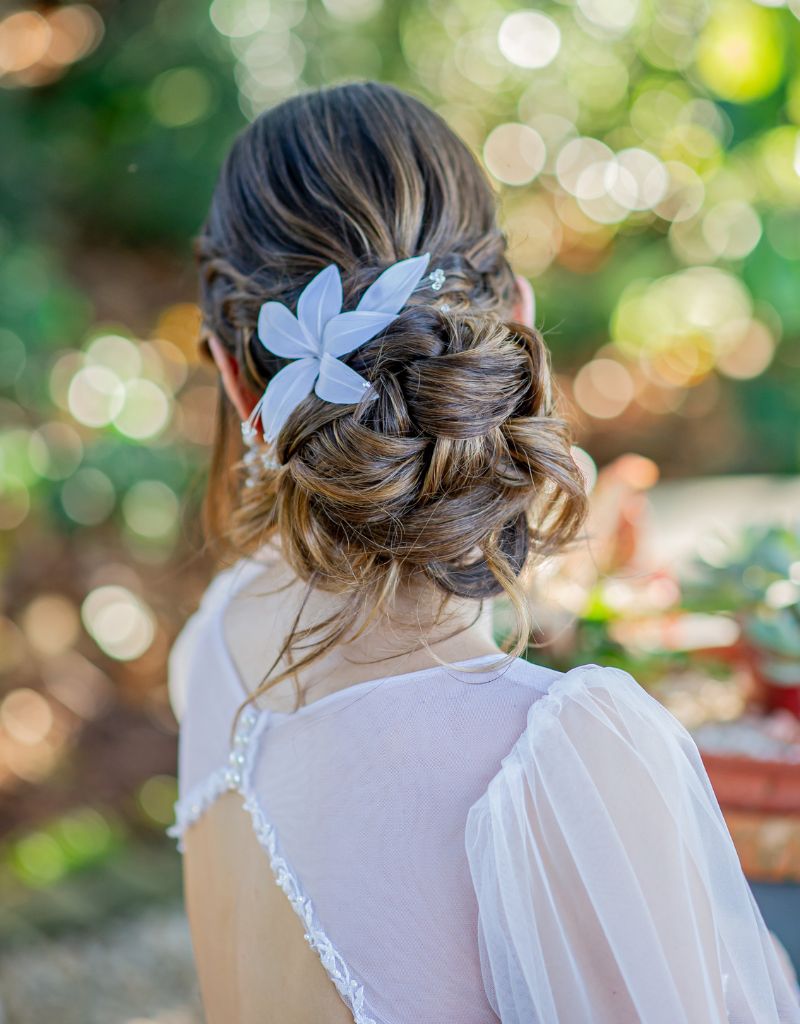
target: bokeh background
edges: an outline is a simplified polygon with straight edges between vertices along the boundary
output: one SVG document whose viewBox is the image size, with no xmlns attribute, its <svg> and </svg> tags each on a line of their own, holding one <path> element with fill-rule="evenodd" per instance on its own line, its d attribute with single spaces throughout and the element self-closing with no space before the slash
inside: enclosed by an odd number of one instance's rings
<svg viewBox="0 0 800 1024">
<path fill-rule="evenodd" d="M 198 314 L 190 241 L 202 222 L 217 171 L 235 133 L 263 109 L 302 89 L 367 77 L 396 83 L 434 106 L 472 147 L 496 187 L 514 266 L 528 277 L 589 477 L 596 478 L 593 550 L 550 566 L 535 594 L 543 644 L 530 655 L 558 666 L 599 659 L 629 668 L 696 732 L 748 873 L 786 946 L 800 956 L 800 936 L 777 910 L 795 904 L 800 868 L 800 485 L 800 3 L 796 0 L 579 0 L 523 6 L 509 0 L 115 0 L 54 4 L 14 0 L 0 5 L 0 751 L 0 1020 L 182 1024 L 200 1020 L 180 895 L 180 859 L 163 831 L 172 820 L 177 728 L 166 687 L 165 654 L 213 571 L 197 523 L 213 428 L 215 382 L 196 357 Z"/>
</svg>

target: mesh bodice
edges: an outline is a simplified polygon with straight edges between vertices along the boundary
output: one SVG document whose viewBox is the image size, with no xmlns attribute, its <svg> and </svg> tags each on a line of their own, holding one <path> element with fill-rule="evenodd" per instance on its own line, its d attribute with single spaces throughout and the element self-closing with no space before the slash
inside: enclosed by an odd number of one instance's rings
<svg viewBox="0 0 800 1024">
<path fill-rule="evenodd" d="M 264 567 L 244 562 L 218 576 L 172 650 L 169 684 L 181 718 L 177 822 L 170 833 L 177 837 L 226 788 L 240 789 L 280 881 L 316 937 L 318 951 L 360 1024 L 414 1021 L 419 1024 L 484 1024 L 496 1018 L 486 998 L 481 976 L 477 936 L 477 907 L 463 840 L 467 814 L 524 728 L 529 709 L 557 674 L 519 659 L 503 670 L 476 674 L 436 668 L 356 684 L 287 714 L 265 710 L 245 715 L 232 748 L 227 741 L 234 710 L 246 695 L 225 646 L 221 615 L 232 593 Z M 473 666 L 498 661 L 491 655 L 462 664 Z"/>
<path fill-rule="evenodd" d="M 439 667 L 354 684 L 290 713 L 248 707 L 229 743 L 233 714 L 246 695 L 222 636 L 222 613 L 234 591 L 265 569 L 258 561 L 244 561 L 216 578 L 174 646 L 170 661 L 170 694 L 180 722 L 179 795 L 171 835 L 177 838 L 225 791 L 238 791 L 264 853 L 264 871 L 272 874 L 303 923 L 306 936 L 358 1024 L 669 1024 L 800 1024 L 797 982 L 780 957 L 750 891 L 696 746 L 682 725 L 625 671 L 589 665 L 560 674 L 518 659 L 498 671 L 494 654 L 461 665 L 482 668 L 477 674 Z"/>
</svg>

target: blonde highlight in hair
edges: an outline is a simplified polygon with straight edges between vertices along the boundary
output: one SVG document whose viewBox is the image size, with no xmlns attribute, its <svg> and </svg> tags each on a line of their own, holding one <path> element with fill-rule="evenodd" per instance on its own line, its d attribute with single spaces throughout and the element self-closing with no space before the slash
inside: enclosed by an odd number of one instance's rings
<svg viewBox="0 0 800 1024">
<path fill-rule="evenodd" d="M 490 187 L 472 155 L 434 112 L 392 87 L 362 82 L 298 96 L 261 116 L 236 140 L 220 176 L 207 223 L 197 243 L 204 322 L 236 360 L 246 381 L 258 394 L 286 361 L 269 353 L 254 337 L 259 307 L 270 299 L 294 307 L 299 293 L 314 274 L 332 261 L 340 268 L 347 310 L 386 265 L 428 250 L 447 277 L 441 293 L 418 292 L 387 328 L 344 360 L 372 383 L 378 398 L 349 406 L 326 403 L 311 392 L 289 416 L 276 442 L 280 468 L 265 468 L 244 488 L 230 407 L 221 405 L 206 510 L 209 532 L 235 556 L 251 555 L 277 533 L 288 565 L 306 584 L 306 599 L 315 588 L 341 596 L 339 607 L 324 622 L 300 628 L 301 609 L 271 668 L 248 701 L 310 663 L 382 614 L 401 587 L 423 583 L 440 594 L 442 613 L 453 597 L 482 601 L 503 594 L 514 612 L 516 627 L 509 659 L 525 651 L 533 625 L 520 574 L 575 539 L 585 518 L 587 501 L 582 475 L 572 455 L 569 428 L 556 409 L 548 351 L 538 331 L 509 319 L 516 288 Z M 284 657 L 290 667 L 272 674 Z"/>
</svg>

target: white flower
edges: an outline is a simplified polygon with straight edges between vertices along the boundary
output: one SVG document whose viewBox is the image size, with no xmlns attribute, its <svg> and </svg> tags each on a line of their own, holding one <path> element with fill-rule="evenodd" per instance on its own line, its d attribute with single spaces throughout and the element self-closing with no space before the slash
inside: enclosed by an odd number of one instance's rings
<svg viewBox="0 0 800 1024">
<path fill-rule="evenodd" d="M 273 377 L 251 415 L 251 421 L 260 414 L 265 440 L 274 441 L 291 412 L 313 390 L 321 399 L 338 404 L 355 404 L 372 391 L 370 382 L 338 358 L 355 350 L 382 331 L 397 315 L 421 279 L 428 265 L 430 253 L 393 263 L 365 292 L 355 310 L 342 312 L 343 291 L 338 268 L 332 263 L 310 281 L 298 299 L 296 316 L 282 303 L 272 301 L 264 303 L 259 312 L 257 333 L 260 342 L 267 350 L 292 361 Z"/>
</svg>

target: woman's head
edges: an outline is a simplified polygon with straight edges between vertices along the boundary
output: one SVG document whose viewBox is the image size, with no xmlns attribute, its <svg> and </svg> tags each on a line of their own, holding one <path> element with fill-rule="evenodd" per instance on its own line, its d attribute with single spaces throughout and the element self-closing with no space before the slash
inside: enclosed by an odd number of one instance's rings
<svg viewBox="0 0 800 1024">
<path fill-rule="evenodd" d="M 222 170 L 206 224 L 197 244 L 204 324 L 237 407 L 223 398 L 209 507 L 217 532 L 232 536 L 239 551 L 251 551 L 279 530 L 285 555 L 310 586 L 343 594 L 347 611 L 320 639 L 320 651 L 343 637 L 361 610 L 378 608 L 400 583 L 423 582 L 447 594 L 479 600 L 505 591 L 524 618 L 518 576 L 527 559 L 551 553 L 575 536 L 585 512 L 583 481 L 571 454 L 567 427 L 554 413 L 548 353 L 538 332 L 518 320 L 525 299 L 507 259 L 505 239 L 497 224 L 495 197 L 476 160 L 440 117 L 416 100 L 385 84 L 367 83 L 341 86 L 293 98 L 261 116 L 237 138 Z M 253 486 L 238 489 L 233 478 L 235 425 L 286 361 L 265 350 L 255 335 L 261 304 L 274 299 L 294 309 L 300 291 L 324 267 L 334 262 L 342 275 L 345 311 L 354 307 L 367 286 L 390 264 L 425 252 L 446 274 L 442 290 L 416 292 L 388 328 L 343 360 L 373 383 L 378 398 L 351 406 L 329 404 L 312 393 L 290 414 L 276 442 L 280 469 L 265 469 Z"/>
</svg>

